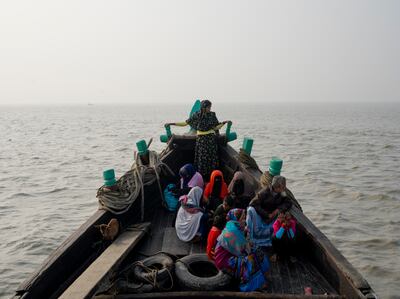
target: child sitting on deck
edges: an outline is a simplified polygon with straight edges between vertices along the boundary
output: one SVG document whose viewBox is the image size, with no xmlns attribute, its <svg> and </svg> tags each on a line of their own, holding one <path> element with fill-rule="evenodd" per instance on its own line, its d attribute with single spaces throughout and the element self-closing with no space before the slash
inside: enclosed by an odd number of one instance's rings
<svg viewBox="0 0 400 299">
<path fill-rule="evenodd" d="M 290 212 L 280 212 L 277 219 L 273 225 L 273 234 L 272 243 L 275 254 L 271 258 L 272 261 L 276 260 L 277 255 L 283 258 L 289 256 L 291 262 L 295 262 L 296 258 L 294 257 L 295 247 L 296 222 L 291 216 Z"/>
<path fill-rule="evenodd" d="M 208 235 L 206 252 L 210 260 L 214 260 L 214 251 L 218 236 L 219 236 L 224 228 L 227 221 L 227 215 L 230 210 L 234 207 L 234 200 L 232 196 L 227 196 L 221 205 L 219 205 L 215 211 L 213 221 L 212 227 Z"/>
</svg>

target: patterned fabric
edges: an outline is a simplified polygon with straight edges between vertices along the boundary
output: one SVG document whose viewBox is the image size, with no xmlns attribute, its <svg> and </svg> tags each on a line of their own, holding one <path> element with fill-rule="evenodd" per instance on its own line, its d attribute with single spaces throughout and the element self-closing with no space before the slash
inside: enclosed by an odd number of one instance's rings
<svg viewBox="0 0 400 299">
<path fill-rule="evenodd" d="M 224 229 L 221 233 L 217 240 L 218 241 L 218 245 L 229 251 L 232 255 L 239 256 L 245 254 L 247 248 L 248 242 L 242 230 L 238 221 L 228 221 Z"/>
<path fill-rule="evenodd" d="M 250 240 L 255 247 L 261 246 L 265 246 L 267 247 L 273 245 L 271 240 L 272 236 L 273 224 L 264 222 L 262 218 L 258 215 L 256 211 L 253 207 L 249 207 L 247 211 L 246 223 L 249 234 Z"/>
<path fill-rule="evenodd" d="M 208 134 L 206 135 L 198 135 L 196 140 L 195 153 L 195 159 L 194 163 L 197 169 L 201 174 L 205 180 L 208 180 L 211 172 L 218 167 L 219 163 L 218 158 L 218 150 L 216 138 L 215 134 Z M 219 122 L 214 112 L 204 112 L 206 113 L 197 112 L 190 117 L 186 122 L 193 128 L 199 131 L 207 131 L 212 129 L 216 127 L 219 123 Z"/>
<path fill-rule="evenodd" d="M 194 163 L 198 170 L 206 181 L 210 176 L 211 172 L 219 166 L 218 154 L 218 150 L 216 138 L 215 134 L 209 134 L 207 135 L 201 135 L 197 136 L 196 140 L 195 153 L 195 158 Z"/>
<path fill-rule="evenodd" d="M 237 209 L 231 209 L 227 214 L 227 218 L 226 216 L 227 221 L 239 221 L 242 216 L 244 212 L 244 209 L 240 209 L 236 208 Z"/>
<path fill-rule="evenodd" d="M 215 264 L 218 269 L 228 272 L 240 281 L 239 287 L 242 292 L 247 292 L 254 291 L 263 287 L 266 281 L 264 274 L 269 270 L 269 266 L 268 257 L 259 249 L 247 255 L 236 256 L 231 254 L 230 252 L 221 246 L 217 245 L 215 252 Z"/>
<path fill-rule="evenodd" d="M 203 112 L 199 111 L 195 113 L 185 122 L 188 124 L 193 128 L 199 131 L 207 131 L 212 129 L 216 127 L 219 123 L 219 122 L 216 116 L 215 112 L 207 112 L 201 113 Z"/>
<path fill-rule="evenodd" d="M 234 276 L 239 279 L 240 279 L 240 283 L 239 287 L 241 291 L 246 292 L 254 291 L 258 289 L 262 288 L 266 281 L 264 274 L 269 270 L 269 264 L 268 257 L 265 256 L 261 249 L 259 249 L 254 252 L 246 256 L 232 257 L 229 259 L 228 263 L 231 269 L 234 270 Z"/>
</svg>

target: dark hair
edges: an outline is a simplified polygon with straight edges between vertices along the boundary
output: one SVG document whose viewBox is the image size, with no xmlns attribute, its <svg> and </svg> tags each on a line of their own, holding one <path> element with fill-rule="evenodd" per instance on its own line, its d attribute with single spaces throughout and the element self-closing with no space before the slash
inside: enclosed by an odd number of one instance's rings
<svg viewBox="0 0 400 299">
<path fill-rule="evenodd" d="M 243 179 L 239 179 L 235 181 L 233 186 L 232 189 L 232 193 L 233 193 L 237 196 L 239 196 L 243 194 L 244 192 L 244 183 Z"/>
<path fill-rule="evenodd" d="M 204 100 L 202 101 L 201 102 L 201 109 L 204 109 L 209 107 L 213 104 L 208 100 Z"/>
<path fill-rule="evenodd" d="M 229 207 L 234 207 L 235 203 L 235 201 L 233 197 L 229 195 L 224 199 L 224 200 Z"/>
<path fill-rule="evenodd" d="M 212 103 L 208 100 L 205 100 L 201 101 L 200 117 L 200 119 L 204 119 L 202 118 L 204 117 L 206 112 L 206 108 L 211 106 Z"/>
</svg>

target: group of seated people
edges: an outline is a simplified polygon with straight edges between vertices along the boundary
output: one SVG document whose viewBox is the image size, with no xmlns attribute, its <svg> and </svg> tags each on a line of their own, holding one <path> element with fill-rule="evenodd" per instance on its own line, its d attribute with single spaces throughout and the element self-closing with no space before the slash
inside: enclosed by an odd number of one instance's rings
<svg viewBox="0 0 400 299">
<path fill-rule="evenodd" d="M 237 171 L 229 185 L 225 182 L 223 174 L 220 170 L 214 170 L 211 174 L 209 183 L 205 184 L 202 177 L 191 164 L 187 164 L 180 169 L 180 184 L 175 192 L 179 197 L 179 203 L 175 226 L 177 235 L 180 240 L 187 242 L 208 242 L 206 251 L 209 259 L 214 261 L 217 268 L 230 274 L 240 281 L 239 287 L 241 291 L 252 291 L 266 287 L 266 278 L 269 268 L 269 260 L 275 262 L 277 258 L 289 258 L 291 262 L 296 262 L 293 254 L 296 231 L 296 223 L 289 211 L 293 203 L 286 196 L 286 178 L 279 175 L 273 177 L 271 185 L 265 187 L 256 194 L 249 185 L 242 172 Z"/>
</svg>

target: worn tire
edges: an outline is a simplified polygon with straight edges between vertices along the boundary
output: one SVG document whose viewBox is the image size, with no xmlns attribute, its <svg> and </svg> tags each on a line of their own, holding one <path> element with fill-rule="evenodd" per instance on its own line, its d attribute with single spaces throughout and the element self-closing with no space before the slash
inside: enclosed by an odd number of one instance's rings
<svg viewBox="0 0 400 299">
<path fill-rule="evenodd" d="M 214 263 L 208 259 L 207 254 L 192 254 L 176 261 L 175 268 L 175 272 L 179 285 L 183 290 L 206 291 L 214 291 L 227 289 L 231 282 L 231 277 L 227 274 L 217 269 Z"/>
<path fill-rule="evenodd" d="M 172 272 L 173 272 L 174 264 L 173 260 L 168 255 L 160 253 L 156 255 L 149 257 L 141 261 L 146 267 L 158 269 L 157 274 L 156 280 L 159 285 L 165 286 L 166 282 L 170 281 Z M 151 274 L 146 272 L 141 266 L 137 265 L 133 269 L 133 275 L 135 279 L 141 282 L 145 283 L 149 283 L 149 281 L 152 281 Z"/>
</svg>

